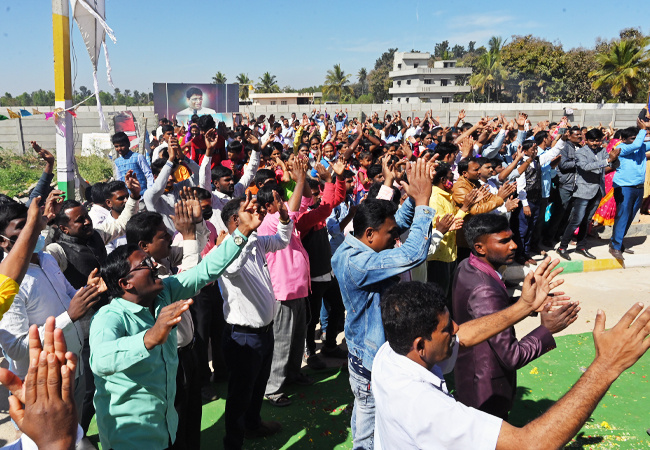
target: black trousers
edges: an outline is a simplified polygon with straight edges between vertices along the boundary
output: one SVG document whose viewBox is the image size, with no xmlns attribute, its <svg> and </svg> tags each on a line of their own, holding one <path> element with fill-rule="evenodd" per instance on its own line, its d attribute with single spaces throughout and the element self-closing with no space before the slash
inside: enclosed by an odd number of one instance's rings
<svg viewBox="0 0 650 450">
<path fill-rule="evenodd" d="M 89 360 L 90 353 L 89 340 L 85 338 L 81 354 L 84 368 L 85 386 L 85 393 L 83 401 L 80 425 L 84 432 L 84 436 L 87 432 L 90 424 L 95 414 L 95 410 L 93 402 L 95 389 L 94 377 L 90 367 Z"/>
<path fill-rule="evenodd" d="M 427 281 L 431 283 L 437 283 L 442 289 L 445 294 L 447 308 L 451 314 L 453 310 L 452 305 L 452 289 L 453 279 L 457 266 L 458 266 L 457 261 L 447 262 L 432 260 L 427 262 Z"/>
<path fill-rule="evenodd" d="M 225 410 L 225 423 L 226 433 L 224 439 L 224 449 L 229 450 L 238 450 L 242 448 L 245 429 L 255 430 L 261 426 L 261 418 L 260 413 L 265 391 L 271 368 L 274 344 L 273 327 L 261 334 L 236 332 L 231 325 L 227 325 L 224 331 L 222 343 L 224 357 L 229 370 L 228 391 Z"/>
<path fill-rule="evenodd" d="M 201 388 L 197 352 L 194 343 L 178 349 L 179 363 L 176 380 L 176 394 L 174 405 L 179 419 L 175 442 L 170 448 L 174 450 L 192 450 L 200 448 L 200 443 L 202 408 Z"/>
<path fill-rule="evenodd" d="M 559 241 L 563 235 L 568 223 L 573 203 L 573 192 L 562 188 L 552 191 L 551 199 L 550 199 L 553 205 L 551 217 L 544 235 L 546 239 Z"/>
<path fill-rule="evenodd" d="M 310 355 L 314 353 L 316 348 L 315 339 L 315 329 L 320 317 L 321 303 L 322 301 L 329 312 L 325 345 L 329 348 L 337 346 L 336 339 L 340 330 L 339 324 L 343 321 L 345 310 L 342 300 L 339 283 L 334 276 L 331 281 L 323 282 L 316 282 L 312 281 L 311 286 L 312 290 L 308 298 L 308 320 L 306 340 L 306 347 Z"/>
<path fill-rule="evenodd" d="M 201 386 L 206 386 L 210 383 L 211 370 L 209 366 L 209 360 L 211 356 L 215 378 L 227 378 L 227 372 L 221 344 L 225 322 L 223 314 L 223 300 L 217 282 L 204 287 L 194 298 L 194 302 L 190 308 L 195 330 L 195 347 L 197 352 Z M 211 351 L 212 355 L 208 355 L 210 340 L 212 344 Z"/>
</svg>

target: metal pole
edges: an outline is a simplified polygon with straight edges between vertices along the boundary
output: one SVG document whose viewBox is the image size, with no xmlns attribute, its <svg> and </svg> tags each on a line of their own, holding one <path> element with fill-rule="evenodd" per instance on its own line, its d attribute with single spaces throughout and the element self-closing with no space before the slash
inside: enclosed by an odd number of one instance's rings
<svg viewBox="0 0 650 450">
<path fill-rule="evenodd" d="M 70 54 L 70 33 L 69 0 L 52 0 L 53 40 L 55 88 L 55 108 L 67 109 L 72 106 L 73 93 L 72 88 Z M 65 112 L 62 117 L 56 118 L 56 147 L 58 188 L 66 193 L 66 199 L 75 199 L 74 162 L 73 129 L 71 114 Z"/>
</svg>

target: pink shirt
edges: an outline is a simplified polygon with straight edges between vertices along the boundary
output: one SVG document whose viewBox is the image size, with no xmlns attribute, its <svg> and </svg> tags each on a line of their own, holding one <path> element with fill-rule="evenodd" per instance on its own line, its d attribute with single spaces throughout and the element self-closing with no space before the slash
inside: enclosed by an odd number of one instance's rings
<svg viewBox="0 0 650 450">
<path fill-rule="evenodd" d="M 209 232 L 209 236 L 208 241 L 206 245 L 200 254 L 202 258 L 204 257 L 215 247 L 216 241 L 218 237 L 218 233 L 215 227 L 211 222 L 206 220 L 204 222 Z M 176 232 L 173 239 L 173 243 L 176 244 L 182 241 L 184 237 L 180 233 Z"/>
<path fill-rule="evenodd" d="M 310 267 L 308 254 L 303 246 L 296 227 L 294 227 L 289 245 L 281 251 L 266 254 L 270 275 L 275 296 L 278 301 L 298 299 L 307 297 L 310 289 Z M 258 231 L 258 235 L 263 236 L 276 234 L 279 221 L 279 212 L 274 214 L 267 214 Z M 298 212 L 289 211 L 290 218 L 295 222 L 300 215 L 305 211 L 312 202 L 312 198 L 303 198 Z"/>
</svg>

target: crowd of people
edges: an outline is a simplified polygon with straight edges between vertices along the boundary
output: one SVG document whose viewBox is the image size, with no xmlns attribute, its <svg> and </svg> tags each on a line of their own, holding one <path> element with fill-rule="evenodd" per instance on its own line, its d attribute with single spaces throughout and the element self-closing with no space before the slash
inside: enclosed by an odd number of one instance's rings
<svg viewBox="0 0 650 450">
<path fill-rule="evenodd" d="M 643 202 L 650 118 L 644 110 L 634 128 L 573 127 L 565 116 L 560 122 L 531 124 L 527 115 L 486 117 L 471 125 L 462 110 L 452 127 L 443 127 L 430 110 L 422 119 L 374 113 L 369 118 L 350 118 L 347 111 L 314 111 L 310 114 L 249 117 L 232 130 L 209 115 L 193 116 L 187 127 L 162 118 L 146 153 L 133 151 L 127 134 L 113 134 L 115 179 L 90 186 L 82 203 L 51 187 L 54 157 L 35 142 L 31 143 L 46 165 L 27 205 L 5 196 L 0 198 L 0 345 L 11 368 L 0 370 L 0 381 L 10 389 L 11 417 L 23 435 L 8 448 L 94 448 L 85 435 L 94 416 L 103 449 L 199 449 L 203 401 L 217 400 L 212 381 L 227 381 L 223 448 L 241 449 L 245 441 L 280 433 L 283 425 L 260 416 L 264 400 L 277 407 L 290 407 L 289 385 L 308 386 L 316 380 L 302 369 L 324 370 L 328 361 L 346 362 L 354 401 L 350 425 L 355 449 L 438 448 L 559 448 L 575 435 L 616 377 L 647 351 L 650 312 L 635 304 L 614 328 L 605 332 L 605 314 L 599 311 L 594 332 L 597 358 L 567 395 L 542 416 L 520 429 L 507 424 L 516 391 L 516 370 L 555 347 L 554 335 L 576 321 L 580 304 L 559 291 L 559 260 L 533 258 L 551 248 L 570 261 L 569 242 L 577 241 L 575 252 L 591 259 L 587 237 L 592 224 L 613 225 L 610 253 L 624 260 L 623 239 Z M 515 262 L 529 267 L 519 298 L 511 298 L 502 277 L 503 267 Z M 540 326 L 519 340 L 512 325 L 531 315 L 540 317 Z M 456 397 L 449 395 L 443 374 L 455 371 Z M 336 340 L 343 331 L 346 346 Z"/>
</svg>

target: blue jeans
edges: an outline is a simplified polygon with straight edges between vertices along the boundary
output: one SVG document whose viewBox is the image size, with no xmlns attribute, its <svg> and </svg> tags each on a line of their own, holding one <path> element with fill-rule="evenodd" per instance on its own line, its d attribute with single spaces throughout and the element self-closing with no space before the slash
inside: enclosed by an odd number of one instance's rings
<svg viewBox="0 0 650 450">
<path fill-rule="evenodd" d="M 353 412 L 352 411 L 351 425 L 353 441 L 353 450 L 372 450 L 374 447 L 375 405 L 375 401 L 371 388 L 371 380 L 359 374 L 348 363 L 349 369 L 351 389 L 355 397 Z"/>
<path fill-rule="evenodd" d="M 622 251 L 623 247 L 623 239 L 627 233 L 634 218 L 641 206 L 643 199 L 644 189 L 642 184 L 640 187 L 620 186 L 614 185 L 614 197 L 616 204 L 616 213 L 612 236 L 610 245 L 613 249 Z"/>
<path fill-rule="evenodd" d="M 568 224 L 562 237 L 559 247 L 566 250 L 573 237 L 575 230 L 578 229 L 578 233 L 576 239 L 577 244 L 576 248 L 581 250 L 586 248 L 587 232 L 589 227 L 589 223 L 597 209 L 602 197 L 600 190 L 592 199 L 574 198 L 573 206 Z"/>
</svg>

